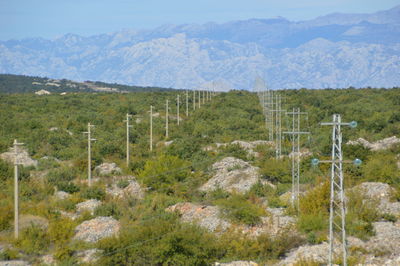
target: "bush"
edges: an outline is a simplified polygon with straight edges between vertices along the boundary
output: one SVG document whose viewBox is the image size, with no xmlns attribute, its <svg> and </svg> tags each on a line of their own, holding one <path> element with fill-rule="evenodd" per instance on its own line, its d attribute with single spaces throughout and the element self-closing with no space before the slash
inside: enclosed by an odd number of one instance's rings
<svg viewBox="0 0 400 266">
<path fill-rule="evenodd" d="M 58 168 L 50 171 L 47 175 L 47 179 L 48 183 L 52 185 L 57 187 L 58 190 L 67 191 L 65 192 L 73 193 L 79 191 L 79 188 L 72 183 L 69 181 L 71 181 L 77 177 L 77 172 L 75 168 L 71 168 L 61 167 L 63 168 Z"/>
<path fill-rule="evenodd" d="M 226 199 L 221 199 L 216 201 L 217 205 L 221 206 L 225 216 L 234 222 L 239 223 L 243 223 L 249 225 L 255 225 L 261 222 L 260 216 L 266 215 L 265 210 L 255 204 L 254 204 L 247 200 L 244 196 L 238 195 L 233 195 Z"/>
<path fill-rule="evenodd" d="M 62 191 L 73 194 L 71 193 L 79 192 L 80 190 L 80 188 L 78 186 L 71 182 L 59 182 L 57 185 L 58 190 Z"/>
<path fill-rule="evenodd" d="M 260 172 L 263 178 L 273 182 L 287 183 L 291 183 L 292 181 L 291 171 L 289 165 L 289 161 L 287 160 L 282 160 L 270 159 L 266 161 L 261 165 L 261 167 Z"/>
<path fill-rule="evenodd" d="M 169 194 L 174 192 L 173 185 L 177 183 L 185 180 L 190 173 L 189 164 L 185 161 L 174 156 L 166 155 L 162 155 L 153 160 L 147 162 L 144 168 L 140 173 L 139 176 L 147 186 L 154 190 L 160 191 Z"/>
<path fill-rule="evenodd" d="M 314 215 L 320 215 L 318 214 L 324 215 L 329 212 L 330 202 L 330 185 L 328 181 L 324 183 L 319 185 L 307 192 L 304 196 L 300 197 L 300 213 L 303 215 L 311 214 Z"/>
<path fill-rule="evenodd" d="M 106 194 L 104 190 L 105 189 L 103 189 L 99 187 L 87 187 L 82 190 L 80 196 L 86 199 L 96 199 L 101 201 L 105 199 Z"/>
<path fill-rule="evenodd" d="M 67 218 L 61 218 L 54 220 L 50 223 L 48 231 L 48 235 L 50 240 L 57 248 L 62 247 L 64 247 L 69 241 L 72 237 L 74 233 L 74 230 L 77 224 L 71 220 Z"/>
<path fill-rule="evenodd" d="M 129 184 L 129 180 L 125 179 L 122 179 L 117 182 L 117 186 L 122 189 L 126 188 L 130 183 Z"/>
<path fill-rule="evenodd" d="M 15 250 L 7 248 L 0 252 L 0 261 L 3 261 L 14 260 L 18 258 L 18 252 Z"/>
<path fill-rule="evenodd" d="M 50 243 L 49 238 L 45 230 L 38 226 L 32 224 L 31 226 L 27 228 L 22 231 L 19 238 L 15 242 L 15 246 L 19 248 L 24 252 L 28 254 L 39 255 L 44 253 L 48 248 Z"/>
<path fill-rule="evenodd" d="M 14 174 L 14 173 L 12 165 L 1 159 L 0 160 L 0 183 L 3 182 L 4 182 L 8 179 L 9 179 L 13 178 Z"/>
<path fill-rule="evenodd" d="M 14 216 L 14 212 L 13 205 L 10 201 L 4 200 L 0 200 L 0 231 L 6 230 L 11 228 L 11 222 Z"/>
<path fill-rule="evenodd" d="M 108 202 L 110 203 L 103 204 L 96 208 L 95 213 L 94 211 L 95 216 L 112 216 L 116 219 L 118 219 L 121 217 L 122 213 L 122 211 L 118 205 L 114 202 Z"/>
<path fill-rule="evenodd" d="M 397 161 L 395 155 L 389 154 L 375 154 L 370 160 L 366 162 L 362 169 L 363 174 L 366 181 L 381 182 L 392 184 L 396 184 L 400 183 L 400 175 L 397 166 Z"/>
</svg>

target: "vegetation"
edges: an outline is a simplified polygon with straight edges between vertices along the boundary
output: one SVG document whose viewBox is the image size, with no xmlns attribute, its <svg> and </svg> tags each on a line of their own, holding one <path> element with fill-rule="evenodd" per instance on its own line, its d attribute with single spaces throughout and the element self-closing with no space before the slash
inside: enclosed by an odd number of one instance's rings
<svg viewBox="0 0 400 266">
<path fill-rule="evenodd" d="M 301 197 L 299 209 L 289 208 L 287 195 L 291 187 L 290 158 L 276 159 L 271 147 L 258 147 L 254 150 L 262 156 L 251 156 L 238 145 L 229 145 L 216 149 L 214 143 L 229 143 L 235 140 L 267 140 L 264 117 L 255 94 L 244 91 L 234 91 L 220 94 L 201 108 L 192 111 L 193 99 L 189 98 L 190 117 L 185 115 L 184 103 L 181 112 L 182 124 L 178 127 L 175 119 L 176 105 L 170 104 L 169 139 L 165 135 L 165 100 L 175 100 L 177 91 L 141 92 L 122 94 L 100 93 L 93 94 L 80 91 L 76 94 L 36 96 L 30 93 L 0 95 L 0 135 L 0 152 L 7 151 L 15 138 L 24 143 L 31 156 L 40 161 L 37 169 L 20 167 L 20 213 L 45 217 L 50 224 L 47 230 L 33 226 L 25 228 L 17 242 L 12 239 L 13 199 L 13 165 L 0 159 L 0 241 L 12 243 L 17 251 L 7 250 L 0 253 L 0 258 L 9 259 L 19 257 L 37 259 L 41 254 L 50 253 L 62 264 L 69 265 L 77 263 L 74 252 L 88 247 L 72 240 L 74 229 L 81 221 L 94 217 L 86 212 L 75 222 L 61 215 L 61 211 L 74 212 L 76 204 L 87 199 L 99 199 L 103 204 L 95 210 L 94 216 L 113 216 L 122 223 L 120 236 L 106 239 L 89 247 L 99 247 L 104 251 L 99 263 L 103 265 L 155 264 L 160 265 L 208 265 L 217 261 L 252 260 L 264 263 L 277 261 L 290 249 L 305 243 L 315 244 L 326 240 L 329 209 L 329 165 L 312 168 L 307 157 L 301 161 L 301 187 L 308 192 Z M 358 128 L 342 130 L 344 142 L 361 137 L 372 141 L 400 134 L 400 116 L 396 113 L 400 106 L 400 89 L 349 89 L 342 90 L 293 90 L 283 91 L 286 101 L 285 108 L 300 107 L 309 113 L 308 120 L 301 121 L 304 129 L 312 133 L 310 138 L 302 138 L 301 145 L 320 158 L 329 158 L 331 130 L 317 124 L 322 121 L 330 121 L 333 113 L 340 113 L 345 121 L 357 120 Z M 198 226 L 182 222 L 176 214 L 166 212 L 165 208 L 177 203 L 187 201 L 208 205 L 217 205 L 223 210 L 223 217 L 235 224 L 250 226 L 259 224 L 262 216 L 268 215 L 264 204 L 271 208 L 284 207 L 288 213 L 297 217 L 297 228 L 305 238 L 282 231 L 278 236 L 262 235 L 255 238 L 248 238 L 233 232 L 213 234 Z M 394 186 L 393 200 L 400 200 L 399 173 L 397 166 L 399 147 L 379 152 L 373 152 L 359 145 L 343 145 L 345 159 L 362 158 L 363 164 L 359 167 L 345 165 L 346 186 L 350 187 L 366 181 L 386 182 Z M 262 180 L 243 195 L 225 192 L 221 189 L 208 193 L 200 192 L 197 188 L 212 176 L 211 164 L 228 155 L 245 160 L 260 168 Z M 146 191 L 144 199 L 139 200 L 133 197 L 113 198 L 106 193 L 106 189 L 113 181 L 110 176 L 102 176 L 90 189 L 87 185 L 86 137 L 81 133 L 87 131 L 87 122 L 94 123 L 93 136 L 97 140 L 92 147 L 92 168 L 104 161 L 114 162 L 122 169 L 123 175 L 134 175 Z M 397 217 L 380 215 L 374 202 L 366 202 L 359 194 L 349 194 L 347 231 L 351 235 L 366 239 L 373 235 L 372 222 L 382 219 L 393 222 Z M 46 82 L 39 78 L 19 79 L 15 77 L 2 75 L 4 84 L 17 84 L 23 93 L 33 91 L 32 82 Z M 131 164 L 125 165 L 125 125 L 123 121 L 127 112 L 132 115 L 133 128 L 130 136 Z M 149 150 L 149 105 L 154 105 L 153 130 L 153 151 Z M 68 199 L 58 199 L 53 196 L 55 188 L 72 194 Z M 283 155 L 290 152 L 290 138 L 283 141 Z M 122 179 L 115 184 L 122 189 L 130 184 Z M 289 120 L 283 118 L 283 126 L 290 127 Z M 99 86 L 110 86 L 109 84 L 95 83 Z M 308 264 L 305 260 L 298 265 Z M 237 170 L 235 166 L 227 170 Z M 170 139 L 174 142 L 165 145 Z M 211 145 L 212 149 L 203 149 Z"/>
</svg>

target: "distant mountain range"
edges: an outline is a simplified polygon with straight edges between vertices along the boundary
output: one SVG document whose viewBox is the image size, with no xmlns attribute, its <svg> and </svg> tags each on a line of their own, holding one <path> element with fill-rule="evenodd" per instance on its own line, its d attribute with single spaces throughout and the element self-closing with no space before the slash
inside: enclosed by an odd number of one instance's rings
<svg viewBox="0 0 400 266">
<path fill-rule="evenodd" d="M 129 30 L 87 37 L 69 34 L 53 40 L 34 38 L 19 40 L 0 41 L 0 73 L 6 73 L 63 78 L 80 81 L 91 80 L 145 86 L 184 88 L 197 88 L 210 85 L 211 80 L 223 88 L 251 89 L 256 76 L 264 77 L 269 88 L 340 88 L 352 86 L 357 87 L 391 87 L 400 85 L 400 5 L 391 9 L 371 14 L 345 14 L 335 13 L 308 21 L 293 22 L 281 17 L 272 19 L 253 19 L 241 21 L 234 21 L 222 24 L 210 23 L 203 24 L 167 25 L 151 30 Z"/>
</svg>

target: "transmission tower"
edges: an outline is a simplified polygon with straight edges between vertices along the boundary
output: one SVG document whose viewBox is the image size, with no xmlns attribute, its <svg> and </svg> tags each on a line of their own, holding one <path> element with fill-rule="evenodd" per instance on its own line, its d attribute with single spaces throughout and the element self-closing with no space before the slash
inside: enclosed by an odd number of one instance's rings
<svg viewBox="0 0 400 266">
<path fill-rule="evenodd" d="M 15 157 L 14 158 L 14 237 L 17 239 L 19 236 L 19 196 L 18 175 L 18 165 L 22 164 L 18 161 L 19 150 L 18 152 L 18 147 L 24 145 L 24 143 L 18 143 L 16 139 L 15 139 L 13 144 L 14 148 Z"/>
<path fill-rule="evenodd" d="M 90 121 L 88 124 L 88 131 L 83 133 L 88 135 L 88 140 L 87 138 L 88 144 L 88 184 L 90 188 L 92 183 L 91 181 L 92 177 L 91 164 L 91 142 L 97 140 L 92 138 L 91 137 L 91 129 L 95 127 L 94 125 L 90 124 Z"/>
<path fill-rule="evenodd" d="M 321 125 L 326 125 L 333 126 L 332 135 L 332 149 L 331 160 L 320 161 L 317 159 L 312 159 L 312 164 L 316 165 L 319 163 L 331 163 L 330 194 L 330 206 L 329 229 L 329 265 L 332 265 L 335 253 L 334 245 L 341 246 L 342 257 L 344 266 L 347 266 L 347 246 L 345 224 L 345 213 L 346 215 L 344 192 L 344 181 L 342 165 L 344 163 L 353 163 L 357 166 L 361 164 L 361 159 L 356 159 L 353 161 L 344 161 L 342 153 L 342 137 L 341 126 L 349 126 L 353 128 L 357 126 L 357 122 L 354 121 L 349 123 L 341 122 L 341 116 L 338 114 L 334 114 L 332 122 L 321 123 Z"/>
<path fill-rule="evenodd" d="M 123 121 L 126 122 L 126 162 L 128 167 L 129 165 L 130 154 L 129 141 L 130 134 L 129 132 L 130 130 L 133 126 L 129 124 L 130 118 L 133 116 L 127 113 L 126 116 L 126 120 Z"/>
<path fill-rule="evenodd" d="M 198 90 L 199 94 L 198 92 L 198 107 L 200 110 L 201 106 L 201 92 L 202 91 Z"/>
<path fill-rule="evenodd" d="M 273 130 L 273 126 L 275 126 L 275 140 L 276 158 L 280 158 L 281 157 L 282 145 L 282 135 L 281 120 L 282 112 L 285 112 L 285 110 L 282 110 L 281 103 L 281 97 L 276 91 L 271 98 L 275 98 L 275 102 L 273 106 L 274 106 L 275 109 L 271 109 L 270 111 L 272 115 L 270 116 L 275 116 L 275 123 L 271 123 L 271 127 Z"/>
<path fill-rule="evenodd" d="M 300 112 L 300 108 L 293 108 L 292 112 L 287 112 L 286 115 L 292 115 L 292 131 L 288 132 L 282 132 L 285 134 L 290 134 L 292 141 L 292 195 L 291 199 L 293 208 L 295 206 L 299 209 L 300 175 L 300 135 L 305 134 L 309 134 L 309 132 L 304 132 L 300 131 L 301 115 L 307 115 L 307 112 Z"/>
<path fill-rule="evenodd" d="M 193 90 L 193 110 L 197 109 L 196 108 L 196 90 Z"/>
</svg>

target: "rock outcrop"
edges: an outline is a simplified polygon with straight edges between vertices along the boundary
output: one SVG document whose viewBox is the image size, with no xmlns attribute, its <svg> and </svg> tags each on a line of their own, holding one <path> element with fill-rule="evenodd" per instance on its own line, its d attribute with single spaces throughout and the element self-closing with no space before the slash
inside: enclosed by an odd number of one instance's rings
<svg viewBox="0 0 400 266">
<path fill-rule="evenodd" d="M 177 211 L 181 216 L 181 220 L 184 222 L 195 222 L 200 226 L 212 232 L 217 231 L 226 231 L 231 225 L 231 223 L 225 220 L 220 218 L 220 209 L 216 206 L 199 205 L 187 202 L 185 203 L 179 203 L 169 207 L 167 211 L 173 212 Z"/>
<path fill-rule="evenodd" d="M 120 223 L 112 217 L 97 217 L 91 220 L 85 221 L 76 227 L 74 239 L 77 240 L 81 240 L 86 242 L 90 242 L 94 243 L 101 239 L 113 236 L 119 233 L 120 227 Z"/>
<path fill-rule="evenodd" d="M 99 249 L 94 248 L 94 249 L 79 251 L 76 254 L 77 259 L 78 257 L 79 262 L 84 263 L 93 263 L 97 261 L 99 257 L 98 256 L 101 252 L 101 250 Z"/>
<path fill-rule="evenodd" d="M 63 191 L 56 191 L 54 195 L 57 199 L 62 200 L 67 199 L 71 197 L 71 194 Z"/>
<path fill-rule="evenodd" d="M 362 138 L 360 138 L 354 141 L 349 141 L 348 140 L 347 145 L 360 145 L 364 146 L 364 147 L 372 150 L 373 151 L 385 150 L 390 148 L 394 145 L 400 143 L 400 138 L 397 138 L 397 136 L 394 136 L 380 140 L 376 142 L 371 143 L 366 140 Z"/>
<path fill-rule="evenodd" d="M 144 191 L 136 180 L 134 176 L 123 176 L 125 177 L 115 178 L 115 180 L 111 187 L 106 188 L 106 192 L 114 197 L 119 198 L 126 196 L 132 197 L 136 199 L 143 199 L 144 195 Z M 119 182 L 116 180 L 127 180 L 128 184 L 127 186 L 122 188 L 118 186 L 117 182 Z"/>
<path fill-rule="evenodd" d="M 100 165 L 95 167 L 95 171 L 100 175 L 107 175 L 114 174 L 118 174 L 122 172 L 121 168 L 117 167 L 118 166 L 114 163 L 104 163 Z"/>
<path fill-rule="evenodd" d="M 254 141 L 246 141 L 236 140 L 229 143 L 215 143 L 214 145 L 210 145 L 203 148 L 204 151 L 217 151 L 215 150 L 221 147 L 225 147 L 229 145 L 237 145 L 244 150 L 251 156 L 259 157 L 259 153 L 253 150 L 258 146 L 270 146 L 274 145 L 274 143 L 269 141 L 260 140 Z"/>
<path fill-rule="evenodd" d="M 248 163 L 240 159 L 232 157 L 227 157 L 222 160 L 213 164 L 212 168 L 215 172 L 214 176 L 209 180 L 202 186 L 200 187 L 200 191 L 213 191 L 217 189 L 221 189 L 230 192 L 244 193 L 250 190 L 251 187 L 259 181 L 258 167 L 254 167 Z"/>
<path fill-rule="evenodd" d="M 25 167 L 31 166 L 35 166 L 36 167 L 38 163 L 38 161 L 31 158 L 26 150 L 20 147 L 18 150 L 17 160 L 19 164 L 23 165 Z M 0 158 L 10 163 L 14 163 L 16 155 L 15 156 L 14 148 L 9 148 L 9 151 L 4 153 L 0 154 Z"/>
<path fill-rule="evenodd" d="M 275 235 L 292 225 L 295 221 L 293 217 L 285 216 L 282 209 L 278 208 L 268 208 L 269 216 L 261 217 L 261 223 L 257 225 L 251 226 L 241 224 L 235 225 L 221 217 L 222 212 L 218 206 L 201 205 L 185 202 L 187 203 L 178 203 L 166 209 L 171 212 L 177 211 L 181 216 L 181 221 L 186 222 L 195 223 L 211 232 L 224 232 L 230 229 L 242 233 L 251 237 L 255 237 L 265 233 L 268 234 Z"/>
<path fill-rule="evenodd" d="M 21 260 L 10 260 L 8 261 L 0 261 L 0 266 L 30 266 L 31 264 L 25 261 Z"/>
<path fill-rule="evenodd" d="M 250 261 L 231 261 L 233 262 L 223 263 L 219 263 L 217 262 L 213 265 L 218 266 L 258 266 L 258 264 L 254 262 Z"/>
<path fill-rule="evenodd" d="M 96 208 L 100 206 L 101 205 L 101 201 L 95 199 L 91 199 L 77 204 L 76 206 L 77 214 L 80 214 L 86 211 L 93 215 Z"/>
<path fill-rule="evenodd" d="M 368 200 L 377 201 L 378 203 L 378 209 L 381 213 L 385 214 L 386 213 L 394 215 L 400 217 L 400 202 L 391 202 L 391 196 L 394 190 L 391 186 L 385 183 L 377 182 L 364 182 L 352 188 L 353 191 L 358 191 L 364 195 Z"/>
</svg>

